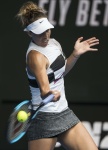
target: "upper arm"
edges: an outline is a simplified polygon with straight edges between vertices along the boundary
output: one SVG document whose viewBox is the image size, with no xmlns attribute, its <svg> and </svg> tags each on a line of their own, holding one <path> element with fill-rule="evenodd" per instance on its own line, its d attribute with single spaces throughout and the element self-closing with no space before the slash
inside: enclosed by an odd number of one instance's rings
<svg viewBox="0 0 108 150">
<path fill-rule="evenodd" d="M 46 68 L 48 64 L 47 63 L 47 58 L 42 54 L 33 50 L 29 52 L 27 59 L 27 64 L 30 70 L 36 78 L 37 81 L 41 91 L 42 96 L 43 95 L 47 94 L 50 90 L 48 78 L 46 71 Z"/>
</svg>

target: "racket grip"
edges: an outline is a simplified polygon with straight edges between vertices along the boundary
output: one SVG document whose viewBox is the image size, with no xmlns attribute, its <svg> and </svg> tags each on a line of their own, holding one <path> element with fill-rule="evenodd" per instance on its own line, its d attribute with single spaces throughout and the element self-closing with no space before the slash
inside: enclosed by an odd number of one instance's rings
<svg viewBox="0 0 108 150">
<path fill-rule="evenodd" d="M 53 100 L 54 96 L 54 94 L 52 94 L 50 95 L 42 101 L 44 103 L 42 104 L 47 104 L 49 102 Z"/>
</svg>

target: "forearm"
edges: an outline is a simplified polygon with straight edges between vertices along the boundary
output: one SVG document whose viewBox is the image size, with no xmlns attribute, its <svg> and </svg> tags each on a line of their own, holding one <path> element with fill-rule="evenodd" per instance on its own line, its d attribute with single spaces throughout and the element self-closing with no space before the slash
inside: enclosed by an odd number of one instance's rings
<svg viewBox="0 0 108 150">
<path fill-rule="evenodd" d="M 64 76 L 71 70 L 77 61 L 80 56 L 78 56 L 73 53 L 67 58 L 67 59 L 65 71 Z"/>
</svg>

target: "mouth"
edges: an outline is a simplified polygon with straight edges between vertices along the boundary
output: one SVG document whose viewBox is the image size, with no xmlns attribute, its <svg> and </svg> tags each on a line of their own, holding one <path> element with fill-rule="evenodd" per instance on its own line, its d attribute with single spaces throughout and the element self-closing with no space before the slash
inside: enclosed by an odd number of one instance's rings
<svg viewBox="0 0 108 150">
<path fill-rule="evenodd" d="M 48 43 L 49 39 L 45 39 L 44 38 L 43 43 Z"/>
</svg>

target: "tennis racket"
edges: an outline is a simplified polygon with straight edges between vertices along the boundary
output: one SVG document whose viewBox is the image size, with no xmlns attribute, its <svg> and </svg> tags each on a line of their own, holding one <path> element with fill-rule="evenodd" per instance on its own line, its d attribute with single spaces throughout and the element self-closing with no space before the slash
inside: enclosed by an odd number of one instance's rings
<svg viewBox="0 0 108 150">
<path fill-rule="evenodd" d="M 32 120 L 35 118 L 41 107 L 42 107 L 48 103 L 51 102 L 54 97 L 54 95 L 52 94 L 50 95 L 46 98 L 43 100 L 42 101 L 37 107 L 36 110 L 30 109 L 29 108 L 29 107 L 33 107 L 33 104 L 32 106 L 31 101 L 27 100 L 25 100 L 18 104 L 14 109 L 9 118 L 9 120 L 7 132 L 7 138 L 9 142 L 10 143 L 14 143 L 21 139 L 25 134 L 27 130 L 30 125 Z M 24 122 L 19 122 L 17 119 L 17 115 L 20 110 L 21 112 L 21 110 L 25 111 L 28 115 L 29 113 L 27 120 Z"/>
</svg>

